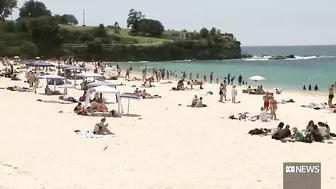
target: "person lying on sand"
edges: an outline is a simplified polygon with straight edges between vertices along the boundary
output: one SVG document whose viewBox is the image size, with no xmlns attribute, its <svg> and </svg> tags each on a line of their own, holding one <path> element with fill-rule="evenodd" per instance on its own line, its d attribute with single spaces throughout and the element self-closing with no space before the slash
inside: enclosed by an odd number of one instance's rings
<svg viewBox="0 0 336 189">
<path fill-rule="evenodd" d="M 22 88 L 23 87 L 14 86 L 12 87 L 8 87 L 5 89 L 12 91 L 26 92 L 30 92 L 32 90 L 28 90 L 30 89 L 24 87 Z"/>
<path fill-rule="evenodd" d="M 171 81 L 168 81 L 164 82 L 159 83 L 161 84 L 172 84 L 172 82 Z"/>
<path fill-rule="evenodd" d="M 108 124 L 105 124 L 106 120 L 105 116 L 104 118 L 102 118 L 100 123 L 95 124 L 93 132 L 95 134 L 99 135 L 114 134 L 107 128 L 108 126 Z"/>
<path fill-rule="evenodd" d="M 135 77 L 131 80 L 134 81 L 141 81 L 142 79 Z"/>
<path fill-rule="evenodd" d="M 276 89 L 276 94 L 281 94 L 282 90 L 280 89 Z"/>
<path fill-rule="evenodd" d="M 144 99 L 148 99 L 161 98 L 161 96 L 157 95 L 152 95 L 148 93 L 147 92 L 145 89 L 141 92 L 140 92 L 138 96 L 142 97 Z"/>
</svg>

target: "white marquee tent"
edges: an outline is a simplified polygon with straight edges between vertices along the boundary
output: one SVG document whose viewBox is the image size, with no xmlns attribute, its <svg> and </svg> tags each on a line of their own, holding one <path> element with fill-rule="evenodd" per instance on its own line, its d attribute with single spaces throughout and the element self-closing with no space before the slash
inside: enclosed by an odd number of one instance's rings
<svg viewBox="0 0 336 189">
<path fill-rule="evenodd" d="M 122 104 L 120 98 L 120 91 L 118 89 L 109 87 L 104 85 L 102 86 L 94 87 L 87 90 L 86 99 L 84 107 L 87 108 L 89 106 L 90 102 L 90 97 L 92 94 L 99 93 L 103 93 L 116 94 L 117 98 L 118 108 L 118 113 L 119 115 L 121 111 L 123 114 Z"/>
</svg>

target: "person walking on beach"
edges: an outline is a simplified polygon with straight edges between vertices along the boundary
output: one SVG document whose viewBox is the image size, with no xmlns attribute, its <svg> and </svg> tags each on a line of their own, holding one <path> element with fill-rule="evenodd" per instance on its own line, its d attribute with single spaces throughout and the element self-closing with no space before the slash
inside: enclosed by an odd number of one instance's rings
<svg viewBox="0 0 336 189">
<path fill-rule="evenodd" d="M 197 72 L 196 77 L 197 80 L 199 78 L 199 74 Z"/>
<path fill-rule="evenodd" d="M 309 84 L 308 89 L 310 92 L 312 89 L 312 88 L 311 84 Z"/>
<path fill-rule="evenodd" d="M 213 79 L 213 72 L 211 72 L 210 75 L 210 83 L 212 83 Z"/>
<path fill-rule="evenodd" d="M 219 89 L 219 93 L 220 97 L 219 102 L 223 102 L 223 98 L 224 94 L 223 96 L 224 85 L 222 84 L 221 84 Z"/>
<path fill-rule="evenodd" d="M 206 82 L 206 75 L 204 75 L 204 82 Z"/>
<path fill-rule="evenodd" d="M 330 107 L 333 105 L 332 103 L 334 96 L 334 85 L 331 85 L 329 89 L 328 104 L 329 108 Z"/>
<path fill-rule="evenodd" d="M 231 90 L 232 102 L 232 103 L 236 103 L 237 91 L 236 86 L 233 86 Z"/>
<path fill-rule="evenodd" d="M 130 69 L 127 69 L 126 72 L 125 78 L 128 78 L 129 80 L 130 76 Z"/>
</svg>

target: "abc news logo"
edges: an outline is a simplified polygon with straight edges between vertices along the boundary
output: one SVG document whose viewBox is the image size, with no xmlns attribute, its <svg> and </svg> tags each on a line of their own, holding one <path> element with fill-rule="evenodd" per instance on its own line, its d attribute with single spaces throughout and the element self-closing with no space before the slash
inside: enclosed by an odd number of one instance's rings
<svg viewBox="0 0 336 189">
<path fill-rule="evenodd" d="M 302 166 L 292 165 L 288 165 L 286 166 L 285 167 L 285 172 L 288 173 L 299 173 L 303 174 L 308 173 L 320 173 L 320 166 Z"/>
</svg>

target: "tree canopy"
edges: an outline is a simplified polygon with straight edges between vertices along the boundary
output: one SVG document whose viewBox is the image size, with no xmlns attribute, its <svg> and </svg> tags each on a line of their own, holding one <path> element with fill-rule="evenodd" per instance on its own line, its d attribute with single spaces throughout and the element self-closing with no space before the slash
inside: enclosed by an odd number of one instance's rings
<svg viewBox="0 0 336 189">
<path fill-rule="evenodd" d="M 35 18 L 43 16 L 51 16 L 51 11 L 47 9 L 47 8 L 43 2 L 36 1 L 32 0 L 28 0 L 30 1 L 26 1 L 23 6 L 19 9 L 20 11 L 19 16 L 22 17 L 31 18 Z"/>
<path fill-rule="evenodd" d="M 0 0 L 0 21 L 5 21 L 5 20 L 8 16 L 12 14 L 13 9 L 17 7 L 17 0 Z"/>
</svg>

